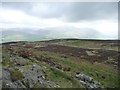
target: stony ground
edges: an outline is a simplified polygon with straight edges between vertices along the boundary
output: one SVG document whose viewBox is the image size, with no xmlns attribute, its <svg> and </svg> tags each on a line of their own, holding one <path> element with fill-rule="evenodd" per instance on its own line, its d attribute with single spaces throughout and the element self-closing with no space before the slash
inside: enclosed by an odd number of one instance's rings
<svg viewBox="0 0 120 90">
<path fill-rule="evenodd" d="M 119 86 L 118 79 L 118 59 L 119 53 L 117 49 L 119 46 L 117 42 L 118 41 L 112 41 L 82 40 L 50 40 L 52 41 L 32 42 L 18 42 L 4 43 L 2 46 L 2 79 L 0 76 L 0 81 L 2 81 L 2 84 L 3 88 L 28 88 L 26 89 L 35 88 L 80 88 L 93 89 L 97 88 L 101 89 L 108 88 L 116 88 Z"/>
</svg>

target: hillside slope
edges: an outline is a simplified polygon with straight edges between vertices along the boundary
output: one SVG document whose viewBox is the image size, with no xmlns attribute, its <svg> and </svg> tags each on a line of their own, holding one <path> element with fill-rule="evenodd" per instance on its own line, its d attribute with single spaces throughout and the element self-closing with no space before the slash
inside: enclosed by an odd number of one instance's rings
<svg viewBox="0 0 120 90">
<path fill-rule="evenodd" d="M 38 42 L 40 41 L 32 42 L 14 42 L 4 43 L 2 46 L 2 61 L 3 69 L 2 67 L 3 73 L 2 81 L 3 83 L 3 88 L 56 88 L 88 88 L 86 89 L 95 88 L 113 88 L 118 87 L 118 55 L 119 57 L 118 50 L 118 45 L 117 41 L 113 41 L 87 40 L 68 40 L 63 39 L 65 40 L 60 39 L 62 40 L 56 40 L 44 41 Z"/>
</svg>

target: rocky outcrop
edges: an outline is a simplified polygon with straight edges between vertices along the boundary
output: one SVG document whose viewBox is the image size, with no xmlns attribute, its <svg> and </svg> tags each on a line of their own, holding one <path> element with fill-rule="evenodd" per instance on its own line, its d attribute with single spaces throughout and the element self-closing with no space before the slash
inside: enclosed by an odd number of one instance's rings
<svg viewBox="0 0 120 90">
<path fill-rule="evenodd" d="M 46 80 L 44 73 L 39 65 L 35 64 L 32 65 L 24 66 L 15 66 L 14 68 L 4 69 L 3 70 L 3 79 L 2 83 L 4 88 L 28 88 L 26 89 L 33 88 L 41 88 L 41 86 L 48 87 L 60 87 L 54 83 L 54 82 Z M 11 74 L 14 69 L 14 71 L 17 70 L 24 76 L 21 78 L 16 78 L 19 80 L 15 80 L 13 79 L 20 76 L 15 74 L 13 78 L 12 75 L 14 74 Z M 17 73 L 18 75 L 18 72 Z"/>
<path fill-rule="evenodd" d="M 77 72 L 76 77 L 80 82 L 87 90 L 92 90 L 90 89 L 95 90 L 103 90 L 103 88 L 99 82 L 95 80 L 91 77 L 87 75 L 85 75 L 85 74 L 81 72 L 82 73 L 78 73 Z"/>
<path fill-rule="evenodd" d="M 16 65 L 24 66 L 28 64 L 29 64 L 30 61 L 29 60 L 22 57 L 16 56 L 12 56 L 11 54 L 10 60 L 11 62 L 16 63 Z"/>
</svg>

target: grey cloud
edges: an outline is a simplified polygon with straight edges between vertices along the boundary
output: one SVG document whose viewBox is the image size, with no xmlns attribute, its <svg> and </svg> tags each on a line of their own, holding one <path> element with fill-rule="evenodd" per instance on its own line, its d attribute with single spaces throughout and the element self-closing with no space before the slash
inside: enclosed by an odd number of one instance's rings
<svg viewBox="0 0 120 90">
<path fill-rule="evenodd" d="M 119 14 L 118 18 L 120 21 L 120 2 L 118 2 L 118 16 Z"/>
<path fill-rule="evenodd" d="M 32 3 L 24 2 L 2 2 L 2 7 L 5 8 L 15 10 L 21 10 L 27 12 L 29 12 L 27 11 L 32 9 Z"/>
<path fill-rule="evenodd" d="M 87 20 L 91 20 L 106 19 L 113 19 L 113 18 L 117 19 L 117 3 L 102 3 L 98 2 L 100 3 L 74 3 L 72 6 L 70 11 L 68 11 L 66 16 L 68 16 L 68 20 L 74 21 Z"/>
<path fill-rule="evenodd" d="M 117 19 L 118 5 L 118 3 L 116 2 L 79 2 L 75 3 L 71 2 L 67 3 L 63 2 L 59 3 L 50 2 L 48 3 L 3 3 L 3 7 L 7 7 L 9 8 L 22 10 L 31 15 L 43 18 L 57 18 L 61 19 L 65 21 L 71 21 L 71 22 L 92 20 L 107 19 Z"/>
</svg>

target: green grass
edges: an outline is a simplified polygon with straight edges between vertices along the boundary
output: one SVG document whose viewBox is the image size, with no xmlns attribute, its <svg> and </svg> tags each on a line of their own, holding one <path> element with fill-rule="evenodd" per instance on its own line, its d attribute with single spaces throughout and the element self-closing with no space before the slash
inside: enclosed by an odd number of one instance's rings
<svg viewBox="0 0 120 90">
<path fill-rule="evenodd" d="M 59 42 L 55 44 L 70 46 L 83 48 L 87 48 L 90 49 L 88 48 L 95 49 L 100 49 L 111 50 L 118 51 L 118 46 L 112 46 L 111 48 L 110 44 L 104 43 L 105 46 L 101 46 L 102 44 L 103 43 L 92 41 L 62 41 L 64 42 Z"/>
<path fill-rule="evenodd" d="M 46 79 L 52 81 L 57 84 L 62 88 L 83 88 L 83 87 L 78 81 L 73 78 L 73 76 L 71 76 L 71 74 L 64 72 L 61 70 L 57 69 L 53 67 L 52 67 L 46 63 L 44 62 L 36 62 L 43 68 L 41 69 L 45 72 L 46 76 Z"/>
<path fill-rule="evenodd" d="M 65 66 L 69 66 L 71 69 L 71 71 L 69 72 L 63 72 L 61 73 L 65 73 L 62 75 L 59 70 L 57 71 L 53 69 L 46 72 L 50 72 L 48 74 L 49 78 L 53 78 L 53 80 L 57 80 L 58 78 L 58 82 L 60 82 L 59 80 L 65 81 L 63 80 L 66 80 L 67 82 L 66 76 L 64 76 L 64 74 L 67 75 L 71 78 L 72 76 L 74 77 L 76 72 L 78 72 L 79 71 L 84 73 L 92 77 L 96 80 L 100 82 L 104 87 L 110 87 L 110 88 L 114 87 L 118 87 L 118 73 L 117 73 L 118 71 L 112 67 L 101 63 L 97 63 L 97 62 L 93 64 L 85 60 L 81 60 L 81 62 L 76 62 L 76 60 L 70 58 L 66 58 L 60 57 L 60 55 L 47 52 L 42 52 L 38 54 L 45 56 L 46 57 L 51 57 L 52 59 L 53 60 L 58 63 Z M 106 77 L 104 78 L 101 77 Z M 59 74 L 56 74 L 57 73 Z"/>
<path fill-rule="evenodd" d="M 72 78 L 71 75 L 67 74 L 68 73 L 62 72 L 62 71 L 55 68 L 51 68 L 50 66 L 46 65 L 46 68 L 42 70 L 46 70 L 45 71 L 47 75 L 47 79 L 54 82 L 60 86 L 62 88 L 82 88 L 82 85 L 77 81 Z"/>
<path fill-rule="evenodd" d="M 66 87 L 64 88 L 71 87 L 75 87 L 73 88 L 78 87 L 80 87 L 79 83 L 76 82 L 78 81 L 76 81 L 69 75 L 64 72 L 64 73 L 59 70 L 55 68 L 50 68 L 50 70 L 48 78 L 53 78 L 55 79 L 52 81 L 59 82 L 59 85 L 62 87 Z M 52 76 L 53 77 L 51 77 L 51 76 Z M 64 84 L 63 85 L 63 83 L 64 83 Z"/>
<path fill-rule="evenodd" d="M 109 66 L 101 65 L 103 64 L 97 65 L 99 64 L 93 64 L 86 62 L 82 62 L 81 67 L 83 69 L 84 73 L 85 73 L 92 76 L 93 77 L 95 77 L 93 78 L 97 80 L 105 87 L 110 87 L 110 88 L 114 87 L 118 87 L 118 71 L 113 68 Z M 103 75 L 105 78 L 102 78 Z"/>
</svg>

